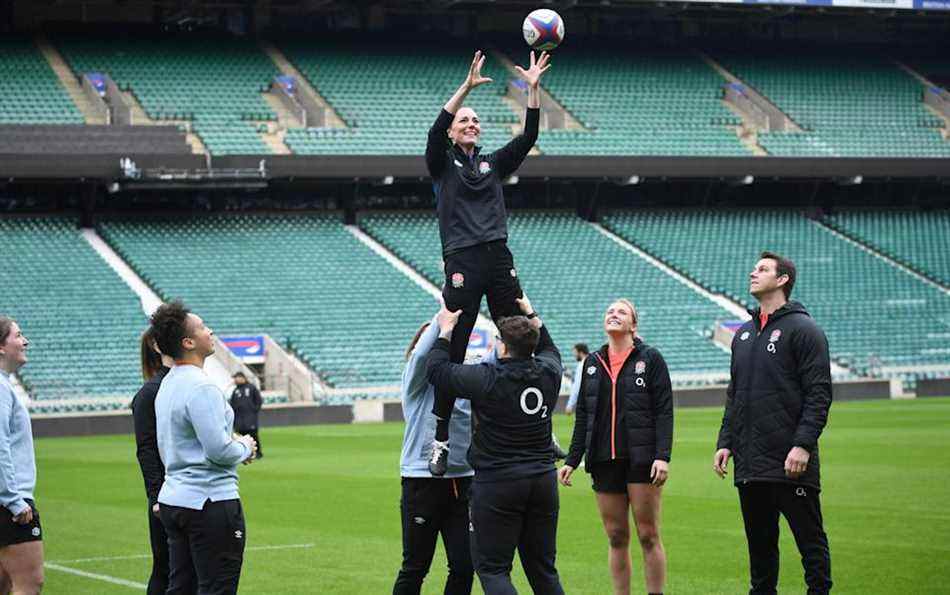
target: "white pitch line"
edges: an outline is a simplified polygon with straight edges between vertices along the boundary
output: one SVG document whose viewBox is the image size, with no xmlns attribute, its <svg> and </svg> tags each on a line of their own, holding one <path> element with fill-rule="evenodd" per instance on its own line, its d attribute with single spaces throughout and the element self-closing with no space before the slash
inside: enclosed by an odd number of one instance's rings
<svg viewBox="0 0 950 595">
<path fill-rule="evenodd" d="M 142 559 L 152 558 L 151 554 L 140 554 L 136 555 L 110 556 L 84 558 L 67 560 L 62 560 L 55 562 L 61 564 L 70 564 L 90 562 Z M 253 551 L 291 549 L 311 548 L 316 546 L 312 543 L 306 543 L 302 544 L 273 545 L 253 546 L 246 547 L 244 551 Z"/>
<path fill-rule="evenodd" d="M 109 583 L 128 587 L 139 590 L 147 589 L 148 585 L 115 577 L 108 575 L 93 573 L 67 567 L 51 562 L 47 562 L 43 565 L 47 568 L 91 579 L 99 580 Z"/>
</svg>

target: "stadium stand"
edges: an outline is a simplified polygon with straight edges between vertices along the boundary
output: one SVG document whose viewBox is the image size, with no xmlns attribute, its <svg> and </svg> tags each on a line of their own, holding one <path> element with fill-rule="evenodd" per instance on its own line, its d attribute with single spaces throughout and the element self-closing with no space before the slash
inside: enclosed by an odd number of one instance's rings
<svg viewBox="0 0 950 595">
<path fill-rule="evenodd" d="M 729 356 L 709 339 L 716 320 L 730 317 L 729 313 L 682 284 L 673 277 L 626 250 L 575 215 L 561 212 L 512 212 L 509 216 L 509 242 L 523 287 L 543 315 L 567 365 L 572 368 L 570 349 L 575 342 L 587 342 L 595 346 L 603 343 L 603 312 L 613 298 L 626 297 L 635 302 L 641 322 L 639 332 L 649 342 L 662 351 L 676 380 L 700 383 L 728 374 Z M 360 226 L 435 284 L 443 284 L 437 224 L 433 215 L 403 212 L 368 214 L 360 220 Z"/>
<path fill-rule="evenodd" d="M 315 89 L 331 104 L 347 125 L 347 129 L 323 129 L 289 130 L 285 142 L 297 154 L 403 154 L 420 155 L 424 152 L 427 132 L 444 104 L 463 81 L 471 49 L 467 48 L 448 49 L 445 44 L 408 47 L 402 44 L 305 41 L 283 43 L 282 50 Z M 482 122 L 481 142 L 487 152 L 511 140 L 511 126 L 520 122 L 521 109 L 514 111 L 501 98 L 505 93 L 508 73 L 499 62 L 488 55 L 482 73 L 496 82 L 472 91 L 466 103 L 475 109 Z"/>
<path fill-rule="evenodd" d="M 190 149 L 184 135 L 176 126 L 123 126 L 38 124 L 32 125 L 0 125 L 0 153 L 93 154 L 137 153 L 142 154 L 190 154 Z"/>
<path fill-rule="evenodd" d="M 93 38 L 64 38 L 57 41 L 57 47 L 76 73 L 107 72 L 121 89 L 133 93 L 151 120 L 191 120 L 194 131 L 213 155 L 270 153 L 252 123 L 277 119 L 276 115 L 261 95 L 280 71 L 252 42 L 227 38 L 206 39 L 186 37 L 174 38 L 128 40 Z"/>
<path fill-rule="evenodd" d="M 685 211 L 616 211 L 604 218 L 607 227 L 709 289 L 750 307 L 754 301 L 748 293 L 748 274 L 761 250 L 770 248 L 795 260 L 799 271 L 793 297 L 801 301 L 827 333 L 833 359 L 860 374 L 925 370 L 933 366 L 947 366 L 948 358 L 946 323 L 950 316 L 950 297 L 938 289 L 835 235 L 829 228 L 790 211 Z"/>
<path fill-rule="evenodd" d="M 782 132 L 760 133 L 759 142 L 771 155 L 786 156 L 872 157 L 950 157 L 950 143 L 942 139 L 938 131 L 944 122 L 924 107 L 921 100 L 923 88 L 920 83 L 888 61 L 870 56 L 853 57 L 828 55 L 810 56 L 797 51 L 791 54 L 728 54 L 717 57 L 724 66 L 768 98 L 804 129 L 804 133 Z"/>
<path fill-rule="evenodd" d="M 544 88 L 581 122 L 587 130 L 553 130 L 541 132 L 539 148 L 544 154 L 573 155 L 645 155 L 750 156 L 750 152 L 740 144 L 735 132 L 727 127 L 741 125 L 741 120 L 724 106 L 721 100 L 723 79 L 695 55 L 682 53 L 658 54 L 654 52 L 626 55 L 619 61 L 615 52 L 571 48 L 571 52 L 559 53 L 555 59 L 556 75 L 542 79 Z"/>
<path fill-rule="evenodd" d="M 0 231 L 10 260 L 19 264 L 0 268 L 0 311 L 17 320 L 32 343 L 28 352 L 30 363 L 21 370 L 21 379 L 35 401 L 30 408 L 37 413 L 84 411 L 122 407 L 141 385 L 138 356 L 139 336 L 147 322 L 138 298 L 83 239 L 74 220 L 69 218 L 0 218 Z"/>
<path fill-rule="evenodd" d="M 339 215 L 239 215 L 187 219 L 108 221 L 99 224 L 100 234 L 163 299 L 181 298 L 219 334 L 267 334 L 293 351 L 335 389 L 399 384 L 405 348 L 421 322 L 428 320 L 437 307 L 434 299 L 361 243 L 339 221 Z"/>
<path fill-rule="evenodd" d="M 50 67 L 31 40 L 23 38 L 3 36 L 0 40 L 0 124 L 84 124 L 83 116 L 75 106 Z"/>
<path fill-rule="evenodd" d="M 950 287 L 950 213 L 946 211 L 839 211 L 823 219 L 827 224 L 920 273 L 945 287 Z"/>
</svg>

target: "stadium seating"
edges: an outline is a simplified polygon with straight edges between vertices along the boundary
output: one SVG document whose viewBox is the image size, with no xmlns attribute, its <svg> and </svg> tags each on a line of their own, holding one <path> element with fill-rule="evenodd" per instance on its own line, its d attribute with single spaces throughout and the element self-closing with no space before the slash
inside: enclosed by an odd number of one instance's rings
<svg viewBox="0 0 950 595">
<path fill-rule="evenodd" d="M 0 40 L 0 123 L 21 124 L 83 124 L 85 119 L 73 103 L 53 71 L 30 39 L 3 36 Z"/>
<path fill-rule="evenodd" d="M 741 145 L 734 131 L 726 126 L 738 126 L 742 121 L 723 105 L 721 88 L 725 80 L 693 54 L 625 53 L 620 61 L 615 51 L 596 51 L 574 48 L 553 58 L 554 71 L 542 81 L 545 89 L 585 126 L 586 130 L 556 130 L 543 132 L 538 146 L 544 154 L 591 155 L 652 155 L 751 156 L 750 151 Z"/>
<path fill-rule="evenodd" d="M 6 218 L 0 218 L 0 231 L 11 266 L 0 267 L 0 312 L 17 320 L 31 343 L 28 353 L 29 361 L 19 373 L 39 409 L 52 399 L 65 404 L 56 408 L 57 412 L 119 407 L 123 402 L 113 397 L 122 397 L 126 403 L 140 386 L 139 337 L 147 322 L 138 298 L 83 239 L 74 220 L 66 218 Z"/>
<path fill-rule="evenodd" d="M 201 315 L 218 334 L 266 333 L 298 354 L 334 388 L 351 388 L 399 383 L 405 349 L 421 322 L 428 320 L 438 307 L 435 300 L 351 235 L 340 222 L 339 215 L 239 215 L 188 219 L 146 220 L 103 222 L 99 232 L 163 299 L 179 298 Z"/>
<path fill-rule="evenodd" d="M 841 211 L 824 218 L 829 225 L 862 242 L 919 272 L 938 283 L 950 288 L 950 211 L 925 212 L 921 211 Z"/>
<path fill-rule="evenodd" d="M 297 154 L 403 154 L 420 155 L 424 152 L 427 132 L 444 104 L 455 91 L 464 78 L 471 55 L 469 48 L 453 48 L 444 44 L 426 46 L 399 44 L 306 41 L 283 43 L 282 50 L 299 70 L 341 116 L 349 129 L 289 130 L 285 143 Z M 509 75 L 493 57 L 488 55 L 482 73 L 496 81 L 472 91 L 466 103 L 479 114 L 482 125 L 481 143 L 488 152 L 506 143 L 512 136 L 510 127 L 520 121 L 520 115 L 502 101 Z"/>
<path fill-rule="evenodd" d="M 150 118 L 157 120 L 191 120 L 196 132 L 213 155 L 242 154 L 264 154 L 269 153 L 251 121 L 276 120 L 276 115 L 260 95 L 280 71 L 251 41 L 226 38 L 214 39 L 186 37 L 174 38 L 126 40 L 114 39 L 61 39 L 57 45 L 76 73 L 107 72 L 121 89 L 132 91 Z"/>
<path fill-rule="evenodd" d="M 835 235 L 831 230 L 796 213 L 785 211 L 722 211 L 617 211 L 604 218 L 606 226 L 710 289 L 751 307 L 755 300 L 748 294 L 748 276 L 761 250 L 770 249 L 794 259 L 799 271 L 793 297 L 801 301 L 827 333 L 833 358 L 859 373 L 884 367 L 912 370 L 916 367 L 947 365 L 948 355 L 945 320 L 950 316 L 950 296 Z"/>
<path fill-rule="evenodd" d="M 767 97 L 804 129 L 804 133 L 776 132 L 759 134 L 759 142 L 770 154 L 783 156 L 876 157 L 950 157 L 950 142 L 944 141 L 938 132 L 943 122 L 924 107 L 921 100 L 923 87 L 920 83 L 888 61 L 866 56 L 856 57 L 823 55 L 810 56 L 796 52 L 777 55 L 758 53 L 717 56 L 724 66 Z"/>
<path fill-rule="evenodd" d="M 544 318 L 569 367 L 572 371 L 571 346 L 577 342 L 586 342 L 596 347 L 603 343 L 603 313 L 613 298 L 626 297 L 634 301 L 640 316 L 640 334 L 664 354 L 672 373 L 681 377 L 691 373 L 695 379 L 707 374 L 710 379 L 728 374 L 729 356 L 709 339 L 716 320 L 729 317 L 728 313 L 641 258 L 626 250 L 574 215 L 562 212 L 546 213 L 511 212 L 508 239 L 522 285 Z M 360 226 L 434 283 L 440 285 L 444 282 L 435 215 L 404 212 L 395 214 L 370 214 L 361 219 Z"/>
</svg>

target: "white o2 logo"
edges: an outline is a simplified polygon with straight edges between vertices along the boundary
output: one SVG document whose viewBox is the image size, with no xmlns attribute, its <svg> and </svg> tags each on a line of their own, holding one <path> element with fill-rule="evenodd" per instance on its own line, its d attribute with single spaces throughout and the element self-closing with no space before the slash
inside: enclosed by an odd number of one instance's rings
<svg viewBox="0 0 950 595">
<path fill-rule="evenodd" d="M 541 418 L 547 418 L 547 406 L 543 404 L 543 398 L 542 393 L 538 388 L 532 387 L 528 387 L 521 393 L 520 400 L 520 404 L 523 411 L 528 415 L 533 415 L 541 411 Z M 535 397 L 533 407 L 529 408 L 528 405 L 528 399 L 530 395 Z"/>
</svg>

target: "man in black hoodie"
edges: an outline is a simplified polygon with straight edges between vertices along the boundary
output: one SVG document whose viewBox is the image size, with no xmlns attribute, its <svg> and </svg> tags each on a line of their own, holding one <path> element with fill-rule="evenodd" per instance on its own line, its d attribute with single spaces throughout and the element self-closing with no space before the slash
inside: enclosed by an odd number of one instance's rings
<svg viewBox="0 0 950 595">
<path fill-rule="evenodd" d="M 773 252 L 763 252 L 750 275 L 750 292 L 759 303 L 750 321 L 737 330 L 732 343 L 731 379 L 713 466 L 718 476 L 725 477 L 730 456 L 735 458 L 735 483 L 738 488 L 750 555 L 751 593 L 776 594 L 779 568 L 779 513 L 786 517 L 800 551 L 809 595 L 829 592 L 832 586 L 829 548 L 820 510 L 820 471 L 818 440 L 825 425 L 832 398 L 829 348 L 825 335 L 800 303 L 788 300 L 795 282 L 796 270 L 793 262 Z"/>
<path fill-rule="evenodd" d="M 444 306 L 437 319 L 440 335 L 427 360 L 427 379 L 437 389 L 449 389 L 471 400 L 474 430 L 468 458 L 476 473 L 470 491 L 470 532 L 473 563 L 486 595 L 508 595 L 516 592 L 509 577 L 516 548 L 533 592 L 548 595 L 564 595 L 555 566 L 557 525 L 559 504 L 553 451 L 551 447 L 551 419 L 560 389 L 562 370 L 561 355 L 526 297 L 517 302 L 524 315 L 501 319 L 498 324 L 501 336 L 496 363 L 472 365 L 453 364 L 450 358 L 450 344 L 462 311 L 449 312 Z"/>
</svg>

